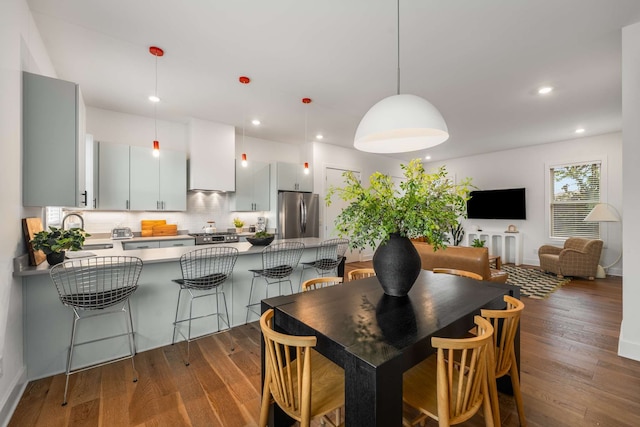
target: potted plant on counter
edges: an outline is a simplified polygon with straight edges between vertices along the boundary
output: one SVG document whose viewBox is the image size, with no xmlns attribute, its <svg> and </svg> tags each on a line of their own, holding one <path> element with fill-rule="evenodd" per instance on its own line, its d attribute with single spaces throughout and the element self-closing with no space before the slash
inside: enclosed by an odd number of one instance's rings
<svg viewBox="0 0 640 427">
<path fill-rule="evenodd" d="M 237 233 L 241 233 L 243 231 L 244 221 L 237 217 L 233 219 L 233 222 Z"/>
<path fill-rule="evenodd" d="M 48 231 L 42 231 L 35 234 L 31 242 L 35 250 L 42 250 L 46 255 L 48 263 L 53 266 L 64 261 L 66 250 L 76 251 L 81 250 L 86 237 L 91 236 L 80 228 L 72 228 L 67 230 L 50 226 Z"/>
<path fill-rule="evenodd" d="M 376 172 L 369 177 L 369 187 L 364 187 L 352 172 L 344 172 L 345 186 L 341 188 L 331 187 L 326 196 L 327 205 L 331 203 L 331 198 L 336 196 L 350 203 L 336 218 L 336 227 L 341 237 L 348 237 L 352 248 L 363 249 L 368 246 L 377 247 L 373 259 L 373 266 L 385 293 L 392 296 L 403 296 L 407 294 L 419 274 L 421 267 L 420 257 L 409 238 L 423 238 L 436 249 L 445 247 L 448 240 L 448 232 L 459 224 L 459 219 L 466 216 L 466 202 L 469 197 L 471 182 L 468 178 L 456 185 L 447 175 L 446 168 L 442 167 L 433 173 L 426 173 L 420 159 L 415 159 L 403 166 L 404 180 L 396 187 L 391 176 Z"/>
</svg>

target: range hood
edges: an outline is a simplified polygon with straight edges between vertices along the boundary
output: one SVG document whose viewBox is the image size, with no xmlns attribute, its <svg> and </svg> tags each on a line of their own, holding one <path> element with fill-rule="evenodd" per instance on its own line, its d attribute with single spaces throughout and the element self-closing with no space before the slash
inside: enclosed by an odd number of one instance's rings
<svg viewBox="0 0 640 427">
<path fill-rule="evenodd" d="M 235 191 L 235 127 L 199 119 L 191 118 L 188 124 L 188 150 L 189 154 L 188 169 L 188 191 L 215 191 L 222 192 Z"/>
</svg>

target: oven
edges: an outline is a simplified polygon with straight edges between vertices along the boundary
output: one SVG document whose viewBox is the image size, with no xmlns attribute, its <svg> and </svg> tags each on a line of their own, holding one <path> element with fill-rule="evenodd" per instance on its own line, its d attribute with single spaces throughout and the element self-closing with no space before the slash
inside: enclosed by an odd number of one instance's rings
<svg viewBox="0 0 640 427">
<path fill-rule="evenodd" d="M 237 233 L 227 232 L 216 232 L 214 233 L 190 233 L 189 235 L 195 238 L 195 244 L 198 245 L 214 244 L 231 243 L 235 243 L 239 241 Z"/>
</svg>

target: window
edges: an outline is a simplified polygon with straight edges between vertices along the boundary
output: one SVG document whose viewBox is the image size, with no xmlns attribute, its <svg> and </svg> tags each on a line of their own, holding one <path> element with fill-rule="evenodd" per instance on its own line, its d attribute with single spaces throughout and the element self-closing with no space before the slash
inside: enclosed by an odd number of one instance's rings
<svg viewBox="0 0 640 427">
<path fill-rule="evenodd" d="M 551 237 L 560 238 L 575 237 L 600 238 L 600 227 L 598 222 L 584 222 L 583 220 L 600 200 L 601 178 L 601 161 L 577 164 L 551 166 L 550 171 L 551 196 L 550 205 L 550 229 Z"/>
</svg>

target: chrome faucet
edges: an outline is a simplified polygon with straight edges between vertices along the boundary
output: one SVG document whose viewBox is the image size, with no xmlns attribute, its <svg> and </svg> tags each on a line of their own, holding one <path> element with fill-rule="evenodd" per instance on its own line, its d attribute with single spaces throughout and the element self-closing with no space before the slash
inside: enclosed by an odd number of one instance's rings
<svg viewBox="0 0 640 427">
<path fill-rule="evenodd" d="M 65 221 L 68 217 L 73 216 L 74 216 L 80 219 L 81 229 L 84 230 L 84 220 L 82 216 L 79 213 L 75 212 L 70 212 L 64 216 L 62 220 L 61 227 L 64 231 L 65 227 Z"/>
</svg>

